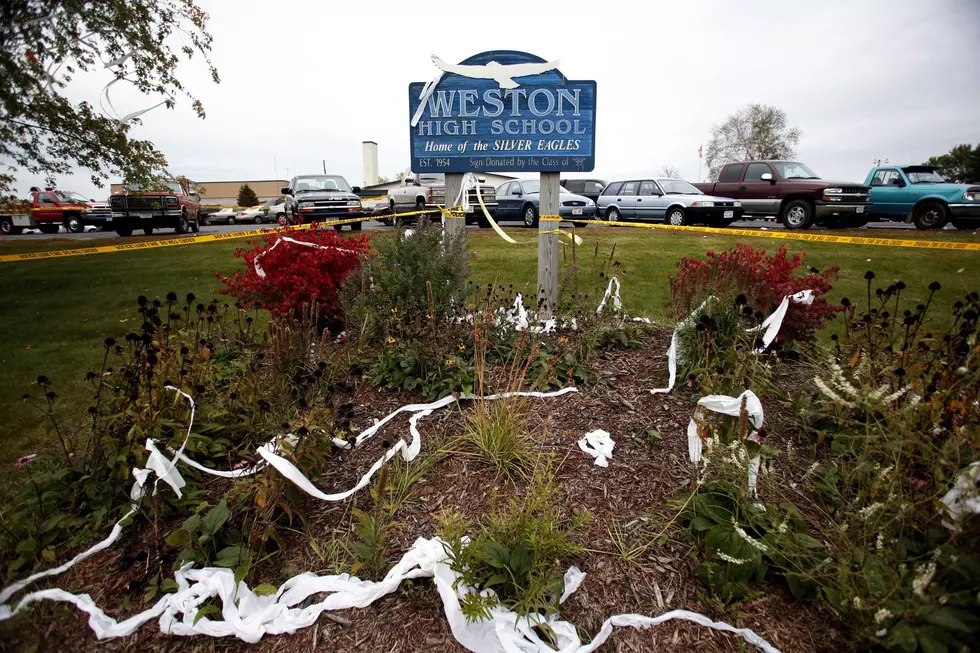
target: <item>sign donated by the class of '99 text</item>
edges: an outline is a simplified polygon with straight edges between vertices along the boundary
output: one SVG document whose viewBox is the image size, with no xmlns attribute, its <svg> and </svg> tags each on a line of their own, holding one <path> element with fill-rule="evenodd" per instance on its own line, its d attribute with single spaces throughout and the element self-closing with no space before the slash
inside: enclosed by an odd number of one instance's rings
<svg viewBox="0 0 980 653">
<path fill-rule="evenodd" d="M 568 171 L 586 172 L 594 170 L 596 97 L 596 81 L 574 81 L 566 79 L 557 68 L 558 61 L 549 62 L 531 54 L 514 51 L 491 51 L 475 55 L 458 64 L 450 64 L 433 55 L 432 60 L 441 72 L 432 82 L 409 85 L 411 128 L 412 171 L 417 172 L 553 172 Z"/>
</svg>

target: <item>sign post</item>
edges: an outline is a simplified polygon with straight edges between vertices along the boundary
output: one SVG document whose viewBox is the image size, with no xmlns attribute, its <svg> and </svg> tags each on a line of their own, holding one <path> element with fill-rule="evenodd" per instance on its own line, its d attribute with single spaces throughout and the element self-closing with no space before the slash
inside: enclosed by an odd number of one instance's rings
<svg viewBox="0 0 980 653">
<path fill-rule="evenodd" d="M 447 242 L 457 244 L 465 251 L 465 242 L 466 224 L 465 215 L 463 218 L 448 216 L 444 216 L 444 221 L 447 238 Z M 455 209 L 453 204 L 460 193 L 463 183 L 464 174 L 460 173 L 449 173 L 445 175 L 445 196 L 444 201 L 447 209 Z"/>
<path fill-rule="evenodd" d="M 558 280 L 559 173 L 564 172 L 591 172 L 595 166 L 596 81 L 568 80 L 558 69 L 558 64 L 524 52 L 502 50 L 479 53 L 457 64 L 449 64 L 433 54 L 431 59 L 440 72 L 430 83 L 416 82 L 409 85 L 410 140 L 413 173 L 445 173 L 445 196 L 448 209 L 459 195 L 463 173 L 514 172 L 541 173 L 539 192 L 520 197 L 513 208 L 514 197 L 498 198 L 497 219 L 519 218 L 524 204 L 537 204 L 539 219 L 538 283 L 539 317 L 548 318 L 556 308 Z M 446 222 L 449 236 L 465 230 L 465 219 L 449 217 Z"/>
<path fill-rule="evenodd" d="M 538 272 L 537 276 L 539 317 L 544 320 L 550 319 L 557 306 L 558 270 L 558 233 L 539 233 L 538 252 Z M 540 176 L 539 211 L 539 232 L 556 232 L 560 223 L 554 220 L 558 219 L 560 208 L 560 174 L 556 172 L 542 172 Z"/>
</svg>

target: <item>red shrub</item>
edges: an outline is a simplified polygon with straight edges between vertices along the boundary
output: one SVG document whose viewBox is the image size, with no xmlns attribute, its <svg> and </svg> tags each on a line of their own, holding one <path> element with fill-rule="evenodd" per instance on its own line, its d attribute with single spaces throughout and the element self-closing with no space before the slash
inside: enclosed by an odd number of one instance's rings
<svg viewBox="0 0 980 653">
<path fill-rule="evenodd" d="M 277 316 L 292 310 L 301 316 L 304 305 L 319 305 L 321 320 L 333 324 L 341 318 L 338 293 L 348 275 L 360 265 L 360 257 L 370 251 L 370 237 L 363 235 L 345 238 L 333 229 L 314 229 L 306 231 L 277 231 L 265 236 L 259 241 L 249 241 L 251 248 L 238 248 L 234 257 L 244 259 L 246 267 L 245 273 L 235 273 L 228 277 L 215 274 L 227 286 L 219 290 L 223 294 L 228 294 L 243 302 L 256 302 Z M 316 248 L 285 241 L 273 247 L 284 235 L 297 241 L 314 243 L 327 249 Z M 261 276 L 256 272 L 255 259 L 261 254 L 259 264 L 266 276 Z"/>
<path fill-rule="evenodd" d="M 786 295 L 809 289 L 814 292 L 815 298 L 810 306 L 791 302 L 777 340 L 808 340 L 826 319 L 831 319 L 844 307 L 830 304 L 823 295 L 830 291 L 840 268 L 832 267 L 822 272 L 814 270 L 803 276 L 796 276 L 795 271 L 803 265 L 805 253 L 789 255 L 785 245 L 768 257 L 765 250 L 739 243 L 735 248 L 721 252 L 707 252 L 707 260 L 682 258 L 677 275 L 670 278 L 672 298 L 668 304 L 677 319 L 683 319 L 708 296 L 730 299 L 740 294 L 745 296 L 751 306 L 766 315 L 772 312 Z"/>
</svg>

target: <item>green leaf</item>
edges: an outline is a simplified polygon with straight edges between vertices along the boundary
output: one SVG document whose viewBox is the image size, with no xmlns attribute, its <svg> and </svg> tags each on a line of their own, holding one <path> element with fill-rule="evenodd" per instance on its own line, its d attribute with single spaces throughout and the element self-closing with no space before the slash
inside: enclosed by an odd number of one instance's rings
<svg viewBox="0 0 980 653">
<path fill-rule="evenodd" d="M 214 605 L 208 605 L 199 609 L 196 614 L 193 623 L 195 624 L 201 619 L 205 617 L 210 617 L 211 615 L 218 616 L 222 614 L 220 609 Z"/>
<path fill-rule="evenodd" d="M 198 527 L 201 518 L 199 513 L 195 513 L 185 520 L 182 527 L 189 532 L 193 533 Z"/>
<path fill-rule="evenodd" d="M 214 565 L 221 567 L 230 568 L 238 566 L 247 551 L 240 545 L 236 545 L 224 548 L 218 552 Z"/>
<path fill-rule="evenodd" d="M 234 580 L 236 585 L 246 578 L 250 570 L 252 561 L 251 555 L 244 558 L 242 564 L 234 571 Z"/>
<path fill-rule="evenodd" d="M 212 535 L 216 534 L 229 518 L 230 514 L 226 501 L 222 500 L 219 504 L 215 506 L 206 514 L 201 523 L 201 530 Z"/>
<path fill-rule="evenodd" d="M 191 542 L 191 536 L 190 532 L 184 529 L 180 529 L 170 534 L 165 540 L 168 545 L 177 548 L 185 548 L 189 546 Z"/>
<path fill-rule="evenodd" d="M 956 630 L 969 634 L 971 633 L 971 629 L 961 618 L 958 610 L 948 607 L 942 607 L 925 615 L 924 620 L 930 623 L 944 628 Z"/>
<path fill-rule="evenodd" d="M 521 577 L 529 572 L 533 563 L 533 557 L 527 544 L 522 542 L 511 552 L 510 557 L 509 565 L 512 572 L 516 577 Z"/>
<path fill-rule="evenodd" d="M 483 585 L 484 588 L 488 588 L 504 583 L 508 582 L 509 578 L 506 574 L 499 574 L 499 573 L 491 576 Z"/>
<path fill-rule="evenodd" d="M 278 588 L 270 584 L 264 583 L 259 585 L 253 589 L 253 593 L 257 596 L 265 596 L 274 595 L 278 590 Z"/>
<path fill-rule="evenodd" d="M 179 587 L 175 580 L 169 578 L 162 581 L 160 586 L 160 590 L 165 593 L 172 593 L 178 591 Z"/>
<path fill-rule="evenodd" d="M 945 643 L 935 638 L 931 633 L 920 631 L 917 635 L 918 643 L 924 653 L 948 653 L 948 648 Z"/>
<path fill-rule="evenodd" d="M 918 643 L 914 631 L 910 625 L 904 621 L 899 621 L 891 630 L 885 642 L 887 647 L 894 650 L 904 651 L 908 653 L 914 653 L 918 647 Z"/>
<path fill-rule="evenodd" d="M 488 542 L 484 545 L 483 550 L 487 563 L 491 566 L 499 569 L 506 568 L 510 561 L 510 549 L 504 545 L 496 542 Z"/>
<path fill-rule="evenodd" d="M 702 532 L 710 529 L 716 524 L 712 521 L 703 515 L 697 515 L 691 522 L 690 527 L 695 531 Z"/>
</svg>

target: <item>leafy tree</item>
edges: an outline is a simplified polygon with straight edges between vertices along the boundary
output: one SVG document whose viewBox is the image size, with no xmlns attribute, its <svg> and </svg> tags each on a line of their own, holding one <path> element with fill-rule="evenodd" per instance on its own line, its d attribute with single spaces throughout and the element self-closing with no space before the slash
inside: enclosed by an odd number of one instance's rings
<svg viewBox="0 0 980 653">
<path fill-rule="evenodd" d="M 142 114 L 157 106 L 175 107 L 179 96 L 187 98 L 198 117 L 205 118 L 204 108 L 176 77 L 178 63 L 199 53 L 205 59 L 215 83 L 221 81 L 208 56 L 213 38 L 205 29 L 209 16 L 191 0 L 102 0 L 95 2 L 52 0 L 7 0 L 0 4 L 0 85 L 4 90 L 0 114 L 0 194 L 9 192 L 19 170 L 45 175 L 68 174 L 78 167 L 89 169 L 92 182 L 99 187 L 111 176 L 121 176 L 126 182 L 148 187 L 154 179 L 166 176 L 166 158 L 149 141 L 130 138 L 129 130 Z M 120 117 L 110 117 L 109 87 L 119 82 L 129 82 L 142 92 L 164 97 L 158 104 Z M 73 103 L 63 94 L 67 86 L 79 73 L 92 73 L 106 70 L 112 77 L 100 96 L 101 113 L 88 102 Z M 175 37 L 183 44 L 178 50 L 172 46 Z"/>
<path fill-rule="evenodd" d="M 403 170 L 402 172 L 398 172 L 395 177 L 396 180 L 400 182 L 405 178 L 406 173 Z"/>
<path fill-rule="evenodd" d="M 716 179 L 722 166 L 728 163 L 750 160 L 765 159 L 784 159 L 793 157 L 802 133 L 800 129 L 788 126 L 788 120 L 784 111 L 769 105 L 750 104 L 731 115 L 722 123 L 713 127 L 705 156 L 705 161 L 711 178 Z"/>
<path fill-rule="evenodd" d="M 946 180 L 960 183 L 975 183 L 980 182 L 980 143 L 975 148 L 968 144 L 955 145 L 947 154 L 928 158 L 927 164 L 939 166 L 939 172 Z"/>
<path fill-rule="evenodd" d="M 248 184 L 245 184 L 240 187 L 237 202 L 239 206 L 245 207 L 256 206 L 259 202 L 255 193 Z"/>
<path fill-rule="evenodd" d="M 188 195 L 192 192 L 196 192 L 202 195 L 206 192 L 206 187 L 199 184 L 182 175 L 179 175 L 174 178 L 175 182 L 179 184 L 185 196 Z"/>
<path fill-rule="evenodd" d="M 389 178 L 382 176 L 380 176 L 377 181 L 378 185 L 379 184 L 389 183 Z"/>
<path fill-rule="evenodd" d="M 665 164 L 661 167 L 660 174 L 661 177 L 673 179 L 679 179 L 681 175 L 680 174 L 679 169 L 675 166 Z"/>
</svg>

